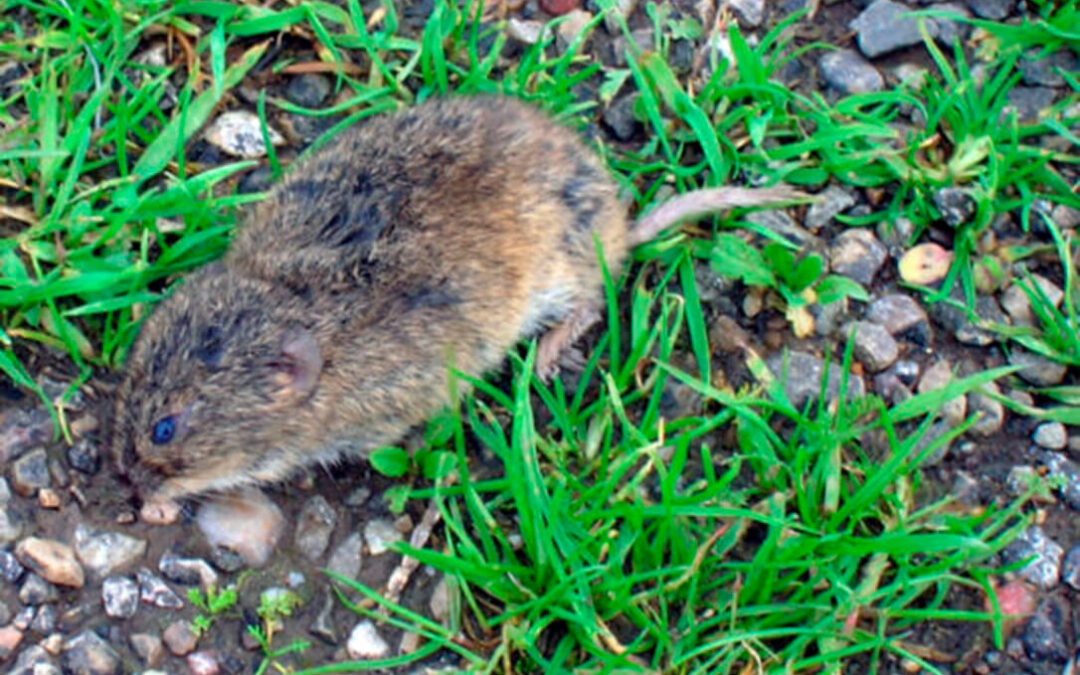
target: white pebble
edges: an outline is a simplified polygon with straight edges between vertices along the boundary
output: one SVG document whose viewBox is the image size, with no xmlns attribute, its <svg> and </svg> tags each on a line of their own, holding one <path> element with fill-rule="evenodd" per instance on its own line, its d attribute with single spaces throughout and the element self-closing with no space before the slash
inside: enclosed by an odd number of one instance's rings
<svg viewBox="0 0 1080 675">
<path fill-rule="evenodd" d="M 378 633 L 373 623 L 369 620 L 364 620 L 357 624 L 351 632 L 346 647 L 347 653 L 351 658 L 362 659 L 377 659 L 385 657 L 390 651 L 389 645 Z"/>
<path fill-rule="evenodd" d="M 371 555 L 379 555 L 389 550 L 395 543 L 403 540 L 403 536 L 394 526 L 392 522 L 384 519 L 377 519 L 367 523 L 364 528 L 364 536 Z"/>
</svg>

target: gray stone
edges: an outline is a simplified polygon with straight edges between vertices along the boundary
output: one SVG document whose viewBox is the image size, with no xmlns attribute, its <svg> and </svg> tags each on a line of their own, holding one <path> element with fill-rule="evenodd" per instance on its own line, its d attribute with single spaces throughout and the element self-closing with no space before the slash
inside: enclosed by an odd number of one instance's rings
<svg viewBox="0 0 1080 675">
<path fill-rule="evenodd" d="M 826 372 L 825 363 L 822 359 L 804 352 L 793 351 L 788 353 L 777 352 L 766 358 L 766 364 L 772 373 L 784 383 L 784 391 L 791 404 L 800 409 L 809 400 L 817 398 L 821 390 L 821 383 Z M 835 401 L 839 395 L 843 369 L 835 363 L 830 363 L 828 370 L 828 382 L 826 388 L 826 396 L 829 401 Z M 848 374 L 846 398 L 859 398 L 865 394 L 865 382 L 859 375 Z"/>
<path fill-rule="evenodd" d="M 49 604 L 38 607 L 30 627 L 33 632 L 39 635 L 47 635 L 55 631 L 57 624 L 57 611 L 54 606 Z"/>
<path fill-rule="evenodd" d="M 1080 510 L 1080 466 L 1066 458 L 1062 453 L 1043 449 L 1036 446 L 1028 450 L 1047 470 L 1047 477 L 1055 481 L 1060 481 L 1061 484 L 1057 491 L 1065 502 L 1074 510 Z"/>
<path fill-rule="evenodd" d="M 629 141 L 633 139 L 637 132 L 641 129 L 641 125 L 634 116 L 633 109 L 638 96 L 635 92 L 617 98 L 602 112 L 602 120 L 604 124 L 616 138 L 622 141 Z"/>
<path fill-rule="evenodd" d="M 977 506 L 980 502 L 978 481 L 969 473 L 961 470 L 957 472 L 953 483 L 951 494 L 961 503 L 970 506 Z"/>
<path fill-rule="evenodd" d="M 944 187 L 934 192 L 933 199 L 936 207 L 941 213 L 942 218 L 946 224 L 954 228 L 970 221 L 975 212 L 976 204 L 968 190 L 955 187 Z"/>
<path fill-rule="evenodd" d="M 121 659 L 119 654 L 104 640 L 91 630 L 85 630 L 64 643 L 62 658 L 62 663 L 65 673 L 72 675 L 119 675 L 121 671 Z"/>
<path fill-rule="evenodd" d="M 953 379 L 952 367 L 948 361 L 943 359 L 935 363 L 925 371 L 918 385 L 918 393 L 925 393 L 946 387 Z M 962 395 L 944 401 L 941 408 L 941 413 L 948 426 L 955 428 L 963 423 L 967 414 L 967 398 Z"/>
<path fill-rule="evenodd" d="M 1033 439 L 1039 446 L 1054 450 L 1060 450 L 1065 448 L 1068 443 L 1068 435 L 1065 426 L 1059 422 L 1045 422 L 1037 426 L 1033 435 Z"/>
<path fill-rule="evenodd" d="M 1033 525 L 1023 532 L 1001 552 L 1004 563 L 1010 565 L 1032 557 L 1031 561 L 1018 572 L 1021 576 L 1042 590 L 1051 590 L 1059 584 L 1061 564 L 1064 552 L 1061 546 L 1047 536 L 1041 526 Z"/>
<path fill-rule="evenodd" d="M 182 618 L 173 622 L 163 631 L 162 636 L 163 643 L 174 656 L 184 656 L 195 650 L 198 642 L 198 637 L 193 630 L 190 622 Z"/>
<path fill-rule="evenodd" d="M 243 556 L 229 548 L 222 546 L 215 546 L 211 552 L 211 562 L 215 567 L 223 572 L 230 573 L 239 571 L 246 566 Z"/>
<path fill-rule="evenodd" d="M 172 551 L 168 551 L 160 559 L 158 569 L 166 579 L 184 585 L 199 585 L 204 589 L 217 586 L 218 576 L 208 562 L 199 558 L 182 558 Z"/>
<path fill-rule="evenodd" d="M 864 228 L 847 229 L 837 237 L 830 248 L 830 267 L 836 273 L 848 277 L 864 285 L 869 285 L 887 258 L 887 251 L 871 230 Z"/>
<path fill-rule="evenodd" d="M 783 237 L 801 248 L 807 247 L 816 248 L 818 244 L 818 238 L 807 230 L 798 225 L 795 221 L 786 211 L 777 209 L 750 212 L 743 217 L 748 222 L 771 231 Z"/>
<path fill-rule="evenodd" d="M 137 612 L 139 600 L 139 586 L 132 578 L 124 576 L 109 576 L 102 583 L 102 596 L 105 612 L 109 617 L 125 619 L 130 618 Z"/>
<path fill-rule="evenodd" d="M 826 52 L 819 61 L 819 68 L 822 76 L 828 84 L 842 94 L 851 94 L 875 92 L 881 90 L 884 85 L 884 79 L 881 73 L 857 52 L 850 49 L 844 49 Z"/>
<path fill-rule="evenodd" d="M 1019 120 L 1023 122 L 1034 122 L 1039 119 L 1043 111 L 1052 106 L 1057 95 L 1056 89 L 1048 87 L 1038 87 L 1018 86 L 1010 90 L 1007 96 L 1009 104 L 1007 108 L 1015 111 Z"/>
<path fill-rule="evenodd" d="M 364 527 L 364 535 L 369 551 L 372 556 L 380 555 L 390 550 L 392 546 L 403 539 L 403 535 L 396 529 L 391 521 L 381 518 L 377 518 L 366 523 Z"/>
<path fill-rule="evenodd" d="M 94 579 L 101 579 L 133 564 L 142 558 L 146 550 L 146 541 L 116 532 L 97 532 L 81 523 L 75 530 L 74 535 L 75 553 Z"/>
<path fill-rule="evenodd" d="M 329 78 L 324 75 L 315 73 L 306 73 L 292 77 L 286 87 L 285 94 L 286 98 L 297 105 L 308 108 L 317 108 L 324 102 L 331 92 L 332 84 Z"/>
<path fill-rule="evenodd" d="M 911 9 L 906 5 L 889 0 L 876 0 L 848 25 L 857 32 L 857 43 L 861 52 L 868 57 L 873 58 L 909 46 L 921 44 L 923 40 L 919 25 L 919 20 L 908 15 Z M 956 27 L 954 22 L 944 19 L 924 18 L 927 32 L 930 37 L 949 44 L 956 36 Z M 966 14 L 966 10 L 960 9 L 960 13 Z"/>
<path fill-rule="evenodd" d="M 218 675 L 221 671 L 221 663 L 216 653 L 212 651 L 200 651 L 189 654 L 185 659 L 190 675 Z"/>
<path fill-rule="evenodd" d="M 621 30 L 619 18 L 627 19 L 632 15 L 638 4 L 638 0 L 615 0 L 613 9 L 604 15 L 604 26 L 608 33 L 612 35 L 619 35 Z"/>
<path fill-rule="evenodd" d="M 809 206 L 804 223 L 809 229 L 816 232 L 831 222 L 838 215 L 855 205 L 856 201 L 849 191 L 835 186 L 830 186 L 816 196 L 820 199 Z"/>
<path fill-rule="evenodd" d="M 153 667 L 160 665 L 165 655 L 163 641 L 156 635 L 148 633 L 136 633 L 129 636 L 129 641 L 133 650 L 146 665 Z"/>
<path fill-rule="evenodd" d="M 11 481 L 16 493 L 24 497 L 32 497 L 36 495 L 38 490 L 49 486 L 51 482 L 48 466 L 48 456 L 44 449 L 38 448 L 17 459 L 11 466 Z"/>
<path fill-rule="evenodd" d="M 1059 307 L 1064 297 L 1063 291 L 1052 282 L 1040 275 L 1032 275 L 1032 279 L 1037 289 L 1026 282 L 1017 282 L 1012 284 L 1001 293 L 1001 305 L 1015 324 L 1029 326 L 1036 322 L 1028 292 L 1035 293 L 1041 307 L 1044 300 L 1055 307 Z"/>
<path fill-rule="evenodd" d="M 749 27 L 756 27 L 761 25 L 764 19 L 765 11 L 765 0 L 730 0 L 730 7 L 733 9 L 740 20 L 740 23 Z"/>
<path fill-rule="evenodd" d="M 1065 638 L 1066 631 L 1071 631 L 1069 624 L 1069 610 L 1058 597 L 1044 599 L 1026 624 L 1021 639 L 1028 657 L 1036 663 L 1051 663 L 1064 664 L 1069 658 L 1069 651 Z"/>
<path fill-rule="evenodd" d="M 13 666 L 6 675 L 60 675 L 61 671 L 55 664 L 51 655 L 40 645 L 32 645 L 21 651 Z"/>
<path fill-rule="evenodd" d="M 325 498 L 320 495 L 316 495 L 307 501 L 302 508 L 298 518 L 294 541 L 297 548 L 305 557 L 314 562 L 320 559 L 325 552 L 337 521 L 337 515 L 333 508 Z"/>
<path fill-rule="evenodd" d="M 94 475 L 100 470 L 102 462 L 100 452 L 97 444 L 88 439 L 83 439 L 68 448 L 66 454 L 69 465 L 75 470 L 88 475 Z"/>
<path fill-rule="evenodd" d="M 1032 385 L 1045 387 L 1060 384 L 1066 375 L 1067 367 L 1064 365 L 1018 346 L 1013 346 L 1009 354 L 1009 363 L 1016 365 L 1023 366 L 1016 374 Z"/>
<path fill-rule="evenodd" d="M 326 593 L 323 598 L 323 602 L 318 614 L 309 629 L 310 633 L 324 642 L 330 645 L 336 645 L 338 642 L 337 632 L 333 616 L 333 611 L 336 605 L 336 601 L 330 593 Z"/>
<path fill-rule="evenodd" d="M 1042 49 L 1032 49 L 1017 64 L 1023 75 L 1023 82 L 1028 85 L 1037 86 L 1062 87 L 1066 84 L 1062 72 L 1074 75 L 1080 70 L 1080 65 L 1070 50 L 1063 48 L 1059 48 L 1046 57 L 1035 58 Z"/>
<path fill-rule="evenodd" d="M 362 558 L 363 540 L 359 532 L 355 532 L 348 535 L 334 550 L 331 554 L 327 565 L 327 569 L 349 579 L 357 579 L 361 570 Z"/>
<path fill-rule="evenodd" d="M 22 521 L 14 513 L 8 505 L 4 504 L 0 506 L 0 543 L 9 543 L 17 540 L 22 535 Z"/>
<path fill-rule="evenodd" d="M 26 606 L 21 609 L 12 620 L 12 625 L 23 631 L 28 631 L 33 620 L 35 612 L 35 608 L 31 606 Z"/>
<path fill-rule="evenodd" d="M 141 568 L 137 574 L 140 591 L 140 600 L 144 603 L 165 609 L 181 609 L 185 604 L 176 593 L 159 577 L 146 568 Z"/>
<path fill-rule="evenodd" d="M 13 617 L 13 614 L 11 609 L 6 602 L 0 601 L 0 626 L 10 623 Z"/>
<path fill-rule="evenodd" d="M 1080 591 L 1080 544 L 1072 547 L 1064 557 L 1061 568 L 1061 580 L 1074 590 Z"/>
<path fill-rule="evenodd" d="M 30 410 L 22 409 L 13 410 L 0 417 L 0 462 L 5 463 L 15 459 L 31 448 L 49 443 L 52 439 L 53 425 L 50 415 L 44 408 L 35 408 Z"/>
<path fill-rule="evenodd" d="M 522 19 L 516 16 L 509 18 L 507 26 L 507 35 L 512 39 L 523 44 L 536 44 L 540 39 L 545 25 L 539 21 Z"/>
<path fill-rule="evenodd" d="M 1080 227 L 1080 209 L 1064 204 L 1058 204 L 1053 207 L 1051 214 L 1051 218 L 1060 229 L 1071 229 Z"/>
<path fill-rule="evenodd" d="M 38 605 L 48 602 L 53 602 L 57 599 L 58 595 L 56 588 L 34 573 L 28 573 L 19 591 L 19 599 L 25 605 Z"/>
<path fill-rule="evenodd" d="M 998 336 L 987 327 L 996 324 L 1009 325 L 1009 320 L 994 297 L 985 295 L 976 295 L 975 314 L 978 319 L 978 324 L 968 318 L 967 303 L 962 289 L 957 285 L 950 294 L 951 303 L 944 301 L 931 305 L 930 315 L 940 324 L 955 335 L 957 340 L 965 344 L 977 346 L 987 346 L 995 342 Z"/>
<path fill-rule="evenodd" d="M 939 420 L 932 423 L 925 433 L 916 443 L 909 454 L 912 459 L 939 441 L 950 432 L 951 428 L 945 421 Z M 921 462 L 921 466 L 926 468 L 938 465 L 946 458 L 951 446 L 951 441 L 945 441 L 929 453 Z"/>
<path fill-rule="evenodd" d="M 247 173 L 243 178 L 237 188 L 237 192 L 241 194 L 251 194 L 265 192 L 273 185 L 274 179 L 272 167 L 266 166 L 260 166 Z"/>
<path fill-rule="evenodd" d="M 872 372 L 878 372 L 890 366 L 898 358 L 899 350 L 896 342 L 884 327 L 875 323 L 862 321 L 851 324 L 845 328 L 845 334 L 849 334 L 854 328 L 854 356 Z"/>
<path fill-rule="evenodd" d="M 1006 18 L 1011 15 L 1016 5 L 1016 0 L 967 0 L 967 4 L 974 14 L 982 18 L 997 20 L 1001 20 Z"/>
<path fill-rule="evenodd" d="M 979 416 L 969 430 L 975 436 L 988 437 L 1000 431 L 1004 424 L 1006 412 L 1003 404 L 983 392 L 1000 394 L 1000 389 L 997 384 L 992 382 L 983 386 L 980 391 L 968 393 L 968 408 L 970 412 Z"/>
</svg>

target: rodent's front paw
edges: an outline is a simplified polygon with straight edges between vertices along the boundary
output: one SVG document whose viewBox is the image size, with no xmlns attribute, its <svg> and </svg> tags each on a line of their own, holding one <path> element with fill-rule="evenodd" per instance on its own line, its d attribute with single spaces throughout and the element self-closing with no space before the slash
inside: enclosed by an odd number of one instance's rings
<svg viewBox="0 0 1080 675">
<path fill-rule="evenodd" d="M 174 500 L 150 500 L 145 502 L 140 511 L 140 518 L 145 522 L 149 524 L 160 525 L 165 525 L 174 523 L 179 519 L 181 508 L 179 504 Z"/>
</svg>

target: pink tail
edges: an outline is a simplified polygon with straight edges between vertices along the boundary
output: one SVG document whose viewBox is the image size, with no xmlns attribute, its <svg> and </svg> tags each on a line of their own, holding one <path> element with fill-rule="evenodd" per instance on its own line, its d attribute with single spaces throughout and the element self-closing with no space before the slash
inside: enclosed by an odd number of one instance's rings
<svg viewBox="0 0 1080 675">
<path fill-rule="evenodd" d="M 641 217 L 631 225 L 629 236 L 630 245 L 635 246 L 652 240 L 664 230 L 685 221 L 737 207 L 756 207 L 803 200 L 811 197 L 785 184 L 766 188 L 753 188 L 731 187 L 698 189 L 672 198 Z"/>
</svg>

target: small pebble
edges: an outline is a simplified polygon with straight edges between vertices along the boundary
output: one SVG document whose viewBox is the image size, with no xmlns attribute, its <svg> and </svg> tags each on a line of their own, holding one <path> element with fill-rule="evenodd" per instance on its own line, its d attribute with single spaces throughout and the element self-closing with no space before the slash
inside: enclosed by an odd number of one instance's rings
<svg viewBox="0 0 1080 675">
<path fill-rule="evenodd" d="M 11 584 L 17 583 L 22 577 L 25 572 L 25 568 L 19 563 L 14 553 L 7 551 L 0 551 L 0 576 L 6 581 Z"/>
<path fill-rule="evenodd" d="M 934 364 L 924 372 L 917 389 L 920 394 L 946 387 L 953 379 L 951 364 L 946 360 L 941 360 Z M 965 396 L 957 396 L 946 401 L 942 404 L 941 413 L 946 422 L 952 427 L 958 426 L 964 422 L 967 412 L 967 400 Z"/>
<path fill-rule="evenodd" d="M 1037 426 L 1033 435 L 1033 439 L 1039 446 L 1050 449 L 1057 450 L 1064 449 L 1068 443 L 1068 435 L 1065 426 L 1059 422 L 1045 422 Z"/>
<path fill-rule="evenodd" d="M 160 578 L 153 574 L 150 570 L 144 568 L 139 570 L 137 575 L 140 591 L 140 601 L 164 609 L 180 609 L 185 605 L 180 597 Z"/>
<path fill-rule="evenodd" d="M 51 478 L 48 467 L 48 457 L 44 449 L 38 448 L 17 459 L 11 466 L 11 483 L 16 493 L 24 497 L 34 497 L 40 488 L 48 487 L 51 483 Z"/>
<path fill-rule="evenodd" d="M 215 653 L 208 651 L 201 651 L 189 654 L 186 659 L 186 662 L 191 675 L 218 675 L 221 670 L 221 665 Z"/>
<path fill-rule="evenodd" d="M 933 198 L 935 205 L 941 213 L 943 219 L 947 225 L 955 228 L 969 221 L 974 214 L 976 205 L 974 199 L 966 189 L 954 187 L 944 187 L 934 193 Z"/>
<path fill-rule="evenodd" d="M 129 641 L 133 650 L 146 665 L 153 667 L 159 666 L 165 656 L 165 652 L 162 639 L 156 635 L 148 633 L 136 633 L 129 636 Z"/>
<path fill-rule="evenodd" d="M 819 68 L 822 76 L 829 85 L 843 95 L 880 91 L 884 86 L 884 78 L 878 70 L 855 50 L 847 49 L 827 51 L 819 60 Z"/>
<path fill-rule="evenodd" d="M 337 521 L 337 515 L 333 508 L 323 496 L 317 495 L 305 502 L 298 517 L 294 540 L 295 547 L 309 560 L 315 562 L 319 560 L 325 552 Z"/>
<path fill-rule="evenodd" d="M 350 658 L 371 660 L 383 658 L 389 654 L 390 646 L 379 634 L 374 624 L 369 620 L 363 620 L 354 627 L 349 636 L 346 646 L 346 650 Z"/>
<path fill-rule="evenodd" d="M 871 230 L 864 228 L 847 229 L 839 235 L 829 250 L 831 269 L 836 273 L 850 278 L 864 285 L 869 285 L 886 260 L 888 252 Z"/>
<path fill-rule="evenodd" d="M 1069 609 L 1059 598 L 1051 597 L 1043 600 L 1027 623 L 1021 638 L 1028 656 L 1033 662 L 1062 664 L 1069 659 L 1069 651 L 1065 639 L 1065 633 L 1069 628 Z"/>
<path fill-rule="evenodd" d="M 1064 552 L 1061 546 L 1047 536 L 1041 527 L 1034 525 L 1023 532 L 1001 552 L 1002 557 L 1006 564 L 1012 564 L 1032 557 L 1030 562 L 1018 571 L 1021 576 L 1041 589 L 1050 591 L 1059 584 L 1061 564 Z"/>
<path fill-rule="evenodd" d="M 389 551 L 394 544 L 403 540 L 403 536 L 394 526 L 392 522 L 385 519 L 376 519 L 364 524 L 364 537 L 371 555 L 376 556 Z"/>
<path fill-rule="evenodd" d="M 315 619 L 309 629 L 310 633 L 329 645 L 336 645 L 338 640 L 335 623 L 333 617 L 333 611 L 337 604 L 335 598 L 330 592 L 324 593 L 323 603 Z"/>
<path fill-rule="evenodd" d="M 290 79 L 285 91 L 285 97 L 292 102 L 300 106 L 310 108 L 317 108 L 325 101 L 332 89 L 332 82 L 324 75 L 316 73 L 306 73 L 294 76 Z"/>
<path fill-rule="evenodd" d="M 811 204 L 807 211 L 805 223 L 808 228 L 815 232 L 832 222 L 835 217 L 855 205 L 855 199 L 847 190 L 834 186 L 830 186 L 818 194 L 819 201 Z"/>
<path fill-rule="evenodd" d="M 100 471 L 102 461 L 99 449 L 96 443 L 94 443 L 87 439 L 83 439 L 68 448 L 66 454 L 69 465 L 75 470 L 88 475 L 93 475 Z"/>
<path fill-rule="evenodd" d="M 64 672 L 74 675 L 119 675 L 121 671 L 121 657 L 110 645 L 93 631 L 86 630 L 66 641 L 63 646 L 62 663 Z"/>
<path fill-rule="evenodd" d="M 362 558 L 363 540 L 359 532 L 354 532 L 347 536 L 334 550 L 331 554 L 327 564 L 327 569 L 349 579 L 358 579 L 362 565 Z"/>
<path fill-rule="evenodd" d="M 247 110 L 235 110 L 222 113 L 210 123 L 203 135 L 205 140 L 230 155 L 246 159 L 256 159 L 266 155 L 267 151 L 263 138 L 260 120 L 256 114 Z M 267 132 L 271 142 L 275 146 L 284 144 L 285 140 L 274 128 L 268 125 Z"/>
<path fill-rule="evenodd" d="M 212 564 L 219 570 L 226 573 L 232 573 L 237 572 L 245 567 L 245 562 L 242 556 L 238 553 L 224 546 L 217 546 L 212 549 L 210 557 Z"/>
<path fill-rule="evenodd" d="M 57 621 L 57 613 L 55 607 L 50 604 L 39 606 L 31 624 L 31 630 L 39 635 L 46 635 L 51 633 L 56 629 Z"/>
<path fill-rule="evenodd" d="M 507 24 L 507 35 L 512 39 L 523 44 L 536 44 L 540 39 L 544 26 L 542 22 L 534 20 L 527 20 L 516 17 L 510 17 Z"/>
<path fill-rule="evenodd" d="M 184 656 L 194 651 L 198 642 L 198 637 L 195 633 L 189 621 L 182 619 L 178 619 L 167 626 L 162 635 L 162 642 L 174 656 Z"/>
<path fill-rule="evenodd" d="M 553 16 L 559 16 L 567 13 L 580 7 L 581 0 L 540 0 L 539 5 L 540 9 Z"/>
<path fill-rule="evenodd" d="M 109 576 L 102 583 L 102 596 L 105 612 L 109 617 L 125 619 L 130 618 L 137 612 L 139 598 L 139 586 L 132 578 L 124 576 Z"/>
<path fill-rule="evenodd" d="M 198 585 L 204 590 L 217 586 L 218 576 L 207 561 L 197 558 L 184 558 L 179 556 L 172 551 L 167 551 L 159 561 L 158 569 L 166 579 L 184 585 Z"/>
<path fill-rule="evenodd" d="M 849 325 L 844 332 L 849 335 L 854 328 L 854 354 L 857 359 L 866 366 L 869 371 L 876 372 L 883 370 L 893 364 L 899 356 L 899 349 L 897 343 L 885 328 L 878 324 L 862 321 Z"/>
<path fill-rule="evenodd" d="M 969 433 L 983 437 L 988 437 L 1000 431 L 1004 424 L 1006 412 L 1002 403 L 983 392 L 988 392 L 1000 395 L 1000 389 L 996 383 L 992 382 L 982 386 L 981 391 L 972 392 L 968 394 L 968 409 L 972 413 L 980 416 L 969 429 Z"/>
<path fill-rule="evenodd" d="M 431 616 L 437 621 L 444 624 L 450 616 L 450 598 L 449 589 L 445 576 L 437 584 L 433 591 L 429 600 L 429 608 L 431 612 Z"/>
<path fill-rule="evenodd" d="M 38 574 L 47 581 L 58 585 L 76 588 L 81 588 L 85 582 L 85 574 L 83 568 L 76 559 L 75 554 L 71 547 L 59 541 L 32 537 L 28 537 L 17 544 L 15 552 L 21 564 Z"/>
<path fill-rule="evenodd" d="M 81 523 L 74 531 L 75 552 L 79 559 L 89 572 L 92 578 L 103 578 L 132 565 L 144 556 L 147 545 L 146 541 L 116 532 L 97 532 Z"/>
<path fill-rule="evenodd" d="M 865 319 L 881 325 L 892 335 L 897 335 L 905 332 L 921 323 L 927 323 L 927 315 L 919 303 L 909 296 L 902 294 L 890 294 L 874 300 L 867 308 Z"/>
<path fill-rule="evenodd" d="M 43 488 L 39 490 L 38 495 L 39 504 L 42 508 L 51 509 L 58 509 L 61 505 L 61 499 L 59 494 L 54 490 L 50 488 Z"/>
<path fill-rule="evenodd" d="M 24 633 L 17 628 L 9 625 L 0 627 L 0 659 L 5 659 L 14 653 L 23 638 Z M 11 672 L 17 672 L 16 668 Z"/>
<path fill-rule="evenodd" d="M 19 591 L 19 599 L 25 605 L 38 605 L 47 602 L 52 602 L 56 600 L 58 595 L 55 587 L 50 584 L 36 574 L 30 572 L 26 577 Z"/>
<path fill-rule="evenodd" d="M 0 504 L 0 543 L 8 543 L 16 541 L 22 535 L 22 520 L 5 504 Z"/>
</svg>

